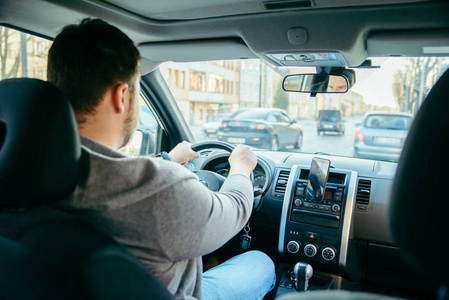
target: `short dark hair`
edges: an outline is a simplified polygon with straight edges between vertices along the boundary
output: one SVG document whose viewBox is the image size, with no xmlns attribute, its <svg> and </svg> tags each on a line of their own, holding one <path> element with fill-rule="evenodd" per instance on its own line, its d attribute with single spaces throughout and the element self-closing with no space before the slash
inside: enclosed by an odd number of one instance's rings
<svg viewBox="0 0 449 300">
<path fill-rule="evenodd" d="M 134 80 L 138 72 L 138 67 L 140 59 L 140 55 L 132 40 L 125 34 L 117 28 L 99 19 L 87 19 L 81 21 L 80 25 L 67 25 L 55 39 L 49 51 L 47 71 L 47 79 L 62 89 L 70 99 L 77 115 L 89 114 L 94 111 L 102 96 L 109 87 L 120 81 L 124 82 L 129 84 L 131 93 L 134 89 Z"/>
</svg>

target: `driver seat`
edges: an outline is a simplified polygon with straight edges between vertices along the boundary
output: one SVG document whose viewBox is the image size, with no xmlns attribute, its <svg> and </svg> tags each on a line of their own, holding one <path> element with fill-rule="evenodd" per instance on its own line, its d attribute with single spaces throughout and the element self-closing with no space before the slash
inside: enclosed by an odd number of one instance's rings
<svg viewBox="0 0 449 300">
<path fill-rule="evenodd" d="M 86 180 L 89 163 L 81 147 L 77 123 L 70 102 L 58 88 L 50 83 L 35 79 L 21 78 L 0 81 L 0 300 L 28 299 L 38 300 L 69 299 L 175 299 L 156 277 L 134 256 L 123 246 L 108 235 L 67 213 L 57 209 L 57 203 L 69 198 L 80 181 Z"/>
<path fill-rule="evenodd" d="M 448 285 L 449 281 L 449 261 L 445 255 L 448 234 L 447 215 L 449 211 L 449 201 L 446 197 L 445 188 L 448 184 L 449 160 L 447 153 L 447 139 L 449 135 L 449 119 L 447 115 L 449 111 L 448 91 L 449 87 L 449 70 L 447 70 L 430 91 L 418 112 L 408 134 L 397 169 L 392 191 L 390 207 L 390 216 L 391 232 L 396 245 L 402 249 L 404 258 L 411 268 L 423 277 L 441 287 L 436 293 L 438 299 L 449 299 Z M 316 291 L 304 293 L 293 293 L 281 296 L 278 300 L 347 299 L 389 299 L 393 300 L 398 298 L 371 293 L 328 290 L 330 291 Z"/>
</svg>

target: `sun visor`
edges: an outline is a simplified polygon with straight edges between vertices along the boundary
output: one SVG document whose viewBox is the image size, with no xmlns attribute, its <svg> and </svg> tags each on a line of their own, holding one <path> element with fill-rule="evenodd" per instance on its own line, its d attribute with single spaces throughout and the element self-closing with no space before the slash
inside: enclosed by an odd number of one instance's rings
<svg viewBox="0 0 449 300">
<path fill-rule="evenodd" d="M 377 32 L 370 35 L 367 40 L 367 50 L 369 57 L 388 56 L 449 56 L 449 28 L 445 29 L 427 30 L 411 30 L 397 31 Z"/>
<path fill-rule="evenodd" d="M 139 45 L 138 48 L 142 57 L 153 62 L 157 65 L 165 61 L 180 62 L 207 61 L 217 60 L 238 59 L 258 58 L 247 46 L 241 39 L 235 38 L 231 38 L 227 39 L 204 40 L 188 41 L 163 42 L 151 43 L 147 43 Z"/>
</svg>

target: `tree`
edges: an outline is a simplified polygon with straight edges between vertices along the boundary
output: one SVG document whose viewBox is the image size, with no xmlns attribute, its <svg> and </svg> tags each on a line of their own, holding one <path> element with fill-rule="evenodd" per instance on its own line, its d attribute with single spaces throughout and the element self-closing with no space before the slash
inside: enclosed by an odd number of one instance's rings
<svg viewBox="0 0 449 300">
<path fill-rule="evenodd" d="M 289 102 L 289 98 L 287 93 L 282 89 L 281 85 L 278 85 L 278 86 L 275 93 L 273 103 L 273 107 L 282 109 L 286 110 L 288 108 Z"/>
<path fill-rule="evenodd" d="M 417 58 L 412 58 L 408 59 L 409 63 L 405 68 L 405 69 L 397 71 L 394 75 L 393 94 L 401 111 L 408 112 L 415 114 L 424 100 L 424 99 L 436 80 L 435 72 L 436 68 L 439 64 L 439 58 L 433 57 L 421 57 Z"/>
<path fill-rule="evenodd" d="M 17 77 L 20 65 L 21 55 L 19 47 L 17 53 L 13 53 L 9 39 L 14 35 L 19 35 L 19 33 L 8 28 L 0 26 L 0 66 L 1 68 L 0 72 L 1 79 L 4 79 L 13 77 Z M 10 57 L 12 54 L 15 56 L 12 60 Z M 20 38 L 18 36 L 18 41 Z"/>
</svg>

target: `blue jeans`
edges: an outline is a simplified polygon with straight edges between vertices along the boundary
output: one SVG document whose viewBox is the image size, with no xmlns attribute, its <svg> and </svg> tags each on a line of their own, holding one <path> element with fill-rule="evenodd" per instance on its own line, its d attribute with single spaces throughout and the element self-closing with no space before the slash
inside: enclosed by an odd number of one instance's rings
<svg viewBox="0 0 449 300">
<path fill-rule="evenodd" d="M 229 300 L 240 299 L 244 300 L 261 299 L 272 290 L 275 285 L 276 279 L 274 263 L 267 255 L 259 251 L 249 251 L 242 254 L 238 255 L 215 267 L 203 273 L 203 278 L 202 282 L 203 290 L 203 298 L 206 300 L 222 299 Z"/>
</svg>

